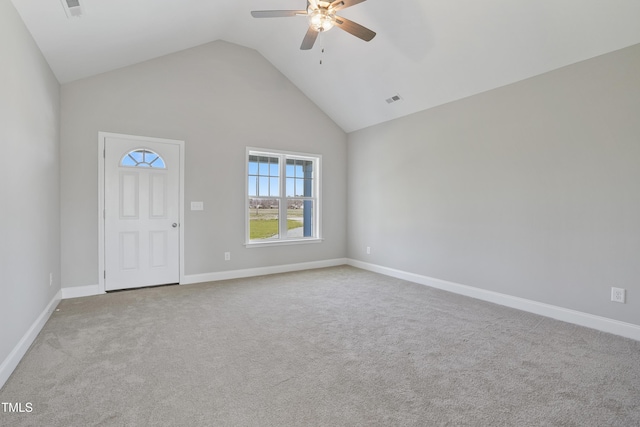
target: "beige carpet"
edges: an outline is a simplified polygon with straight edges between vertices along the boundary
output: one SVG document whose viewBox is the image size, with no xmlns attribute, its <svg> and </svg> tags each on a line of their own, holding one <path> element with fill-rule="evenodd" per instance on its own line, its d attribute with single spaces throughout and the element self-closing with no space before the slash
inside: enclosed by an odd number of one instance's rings
<svg viewBox="0 0 640 427">
<path fill-rule="evenodd" d="M 340 267 L 196 285 L 153 288 L 63 301 L 0 393 L 0 402 L 31 402 L 33 412 L 18 414 L 0 412 L 0 426 L 528 426 L 640 426 L 640 342 L 626 339 L 345 266 Z"/>
</svg>

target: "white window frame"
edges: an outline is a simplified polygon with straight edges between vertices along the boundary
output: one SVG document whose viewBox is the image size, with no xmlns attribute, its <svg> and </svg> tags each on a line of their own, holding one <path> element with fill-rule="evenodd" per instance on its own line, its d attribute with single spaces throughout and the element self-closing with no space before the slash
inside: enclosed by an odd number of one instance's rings
<svg viewBox="0 0 640 427">
<path fill-rule="evenodd" d="M 245 244 L 246 248 L 282 245 L 317 243 L 322 242 L 322 228 L 321 201 L 322 197 L 321 186 L 322 155 L 316 154 L 286 151 L 251 147 L 247 147 L 245 158 L 245 184 L 244 188 L 245 196 Z M 314 162 L 314 169 L 312 197 L 304 199 L 313 200 L 314 209 L 312 215 L 313 237 L 287 237 L 287 200 L 292 198 L 286 195 L 286 159 L 310 160 Z M 279 233 L 279 237 L 257 241 L 250 240 L 250 232 L 249 201 L 252 198 L 279 199 L 279 230 L 286 230 Z M 279 197 L 267 196 L 249 196 L 249 157 L 256 156 L 279 157 Z"/>
</svg>

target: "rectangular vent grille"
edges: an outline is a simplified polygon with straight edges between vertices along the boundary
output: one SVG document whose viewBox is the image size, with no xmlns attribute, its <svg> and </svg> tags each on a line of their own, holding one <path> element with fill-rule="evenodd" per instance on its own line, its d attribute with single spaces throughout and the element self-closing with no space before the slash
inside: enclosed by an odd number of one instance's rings
<svg viewBox="0 0 640 427">
<path fill-rule="evenodd" d="M 68 18 L 79 17 L 83 15 L 83 9 L 82 4 L 80 0 L 61 0 L 63 6 L 66 14 Z"/>
<path fill-rule="evenodd" d="M 399 95 L 395 95 L 391 97 L 385 100 L 389 104 L 399 101 L 402 99 Z"/>
</svg>

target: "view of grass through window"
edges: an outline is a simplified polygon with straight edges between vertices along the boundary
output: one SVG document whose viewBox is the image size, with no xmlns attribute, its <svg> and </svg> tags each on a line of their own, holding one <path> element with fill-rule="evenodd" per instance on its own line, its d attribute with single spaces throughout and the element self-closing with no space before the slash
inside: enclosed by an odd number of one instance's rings
<svg viewBox="0 0 640 427">
<path fill-rule="evenodd" d="M 276 238 L 279 234 L 279 220 L 278 216 L 279 208 L 265 208 L 255 207 L 250 209 L 249 215 L 250 225 L 250 240 Z M 303 219 L 302 210 L 287 209 L 287 229 L 295 232 L 298 228 L 301 233 L 303 225 Z"/>
<path fill-rule="evenodd" d="M 317 199 L 315 186 L 318 172 L 315 167 L 319 164 L 319 158 L 292 154 L 248 151 L 248 169 L 247 184 L 248 206 L 248 242 L 271 241 L 289 241 L 310 238 L 317 238 Z"/>
</svg>

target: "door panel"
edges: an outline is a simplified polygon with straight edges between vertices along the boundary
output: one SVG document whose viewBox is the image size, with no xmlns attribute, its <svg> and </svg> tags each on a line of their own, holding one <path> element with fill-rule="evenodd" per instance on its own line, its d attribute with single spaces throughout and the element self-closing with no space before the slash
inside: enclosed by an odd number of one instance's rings
<svg viewBox="0 0 640 427">
<path fill-rule="evenodd" d="M 168 242 L 168 236 L 166 231 L 150 231 L 150 245 L 149 249 L 150 257 L 150 267 L 165 267 L 167 264 Z"/>
<path fill-rule="evenodd" d="M 166 218 L 166 191 L 167 187 L 166 182 L 166 175 L 152 174 L 151 177 L 149 197 L 150 197 L 150 217 L 156 219 Z"/>
<path fill-rule="evenodd" d="M 121 219 L 138 219 L 139 215 L 138 213 L 139 205 L 139 173 L 120 173 L 120 213 Z"/>
<path fill-rule="evenodd" d="M 119 266 L 120 270 L 138 270 L 140 262 L 139 257 L 139 232 L 119 232 L 120 252 L 120 264 Z"/>
<path fill-rule="evenodd" d="M 120 137 L 106 137 L 105 143 L 105 290 L 112 290 L 173 283 L 179 283 L 179 246 L 180 242 L 179 211 L 180 147 L 176 144 Z M 161 157 L 163 162 L 144 163 L 145 154 L 152 158 L 154 153 Z M 142 160 L 137 166 L 132 158 Z M 128 159 L 123 164 L 122 159 Z"/>
</svg>

